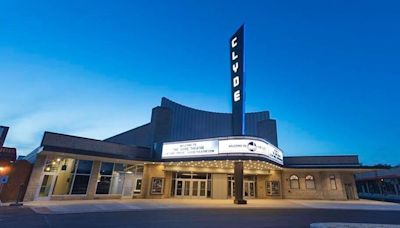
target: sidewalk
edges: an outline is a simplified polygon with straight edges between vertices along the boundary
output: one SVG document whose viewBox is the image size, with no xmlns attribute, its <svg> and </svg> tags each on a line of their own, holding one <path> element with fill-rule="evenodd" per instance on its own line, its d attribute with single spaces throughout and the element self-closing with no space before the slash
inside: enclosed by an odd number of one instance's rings
<svg viewBox="0 0 400 228">
<path fill-rule="evenodd" d="M 232 200 L 196 199 L 127 199 L 125 200 L 81 200 L 59 201 L 37 201 L 24 203 L 24 206 L 28 206 L 37 213 L 44 214 L 60 214 L 77 213 L 96 212 L 119 211 L 146 210 L 186 209 L 203 209 L 207 208 L 222 209 L 250 209 L 275 209 L 279 208 L 284 209 L 335 209 L 358 210 L 381 210 L 400 211 L 400 204 L 376 201 L 365 200 L 349 201 L 334 201 L 312 200 L 277 200 L 255 199 L 249 199 L 247 205 L 235 205 Z"/>
</svg>

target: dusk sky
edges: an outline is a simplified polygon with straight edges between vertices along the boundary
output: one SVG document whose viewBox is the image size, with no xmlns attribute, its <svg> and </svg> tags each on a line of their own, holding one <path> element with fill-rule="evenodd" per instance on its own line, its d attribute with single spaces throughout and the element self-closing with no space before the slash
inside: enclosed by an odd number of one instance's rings
<svg viewBox="0 0 400 228">
<path fill-rule="evenodd" d="M 400 1 L 395 1 L 170 1 L 74 1 L 26 1 L 5 0 L 0 3 L 0 124 L 11 127 L 4 146 L 17 147 L 19 155 L 25 155 L 39 146 L 44 130 L 98 139 L 103 139 L 149 122 L 152 108 L 159 105 L 163 96 L 182 104 L 199 109 L 220 112 L 231 112 L 229 50 L 229 38 L 241 24 L 245 23 L 245 48 L 246 112 L 269 110 L 272 118 L 277 120 L 279 146 L 286 156 L 305 155 L 334 155 L 357 154 L 363 164 L 389 163 L 395 166 L 400 163 Z"/>
</svg>

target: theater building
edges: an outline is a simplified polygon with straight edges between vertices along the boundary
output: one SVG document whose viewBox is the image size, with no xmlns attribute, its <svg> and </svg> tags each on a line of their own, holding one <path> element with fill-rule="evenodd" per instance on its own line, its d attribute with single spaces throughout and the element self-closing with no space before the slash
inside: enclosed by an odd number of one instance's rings
<svg viewBox="0 0 400 228">
<path fill-rule="evenodd" d="M 210 112 L 193 109 L 163 98 L 160 106 L 153 108 L 150 123 L 103 140 L 97 140 L 49 132 L 45 132 L 40 146 L 25 158 L 34 164 L 25 196 L 25 201 L 40 200 L 126 198 L 199 198 L 226 199 L 233 198 L 235 190 L 234 162 L 242 162 L 244 167 L 243 190 L 243 198 L 308 199 L 329 199 L 334 200 L 357 199 L 357 192 L 355 188 L 354 175 L 360 168 L 357 156 L 324 156 L 284 157 L 282 152 L 278 147 L 276 121 L 270 118 L 269 112 L 245 113 L 246 129 L 245 136 L 231 136 L 231 114 Z"/>
<path fill-rule="evenodd" d="M 102 140 L 91 139 L 49 132 L 45 132 L 40 146 L 25 158 L 34 165 L 24 199 L 28 201 L 36 200 L 150 198 L 189 198 L 234 199 L 234 203 L 245 204 L 247 199 L 319 199 L 342 200 L 358 198 L 353 175 L 361 169 L 357 156 L 327 156 L 285 157 L 283 151 L 278 147 L 277 126 L 275 119 L 271 119 L 268 111 L 249 113 L 245 113 L 243 74 L 243 25 L 230 39 L 232 113 L 220 113 L 198 110 L 177 103 L 163 97 L 160 106 L 153 108 L 150 123 Z"/>
</svg>

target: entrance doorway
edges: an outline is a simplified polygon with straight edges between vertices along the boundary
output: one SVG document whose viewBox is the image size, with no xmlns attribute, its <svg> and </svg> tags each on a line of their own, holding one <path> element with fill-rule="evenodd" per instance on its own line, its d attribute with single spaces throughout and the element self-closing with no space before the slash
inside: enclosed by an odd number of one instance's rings
<svg viewBox="0 0 400 228">
<path fill-rule="evenodd" d="M 246 198 L 255 198 L 256 192 L 256 184 L 254 176 L 247 176 L 243 182 L 243 197 Z M 235 181 L 233 175 L 229 175 L 228 178 L 228 197 L 230 198 L 234 198 L 235 194 Z"/>
<path fill-rule="evenodd" d="M 173 187 L 172 192 L 173 196 L 181 198 L 208 198 L 208 192 L 210 188 L 210 183 L 209 174 L 183 173 L 175 173 L 175 179 L 173 179 Z"/>
<path fill-rule="evenodd" d="M 207 181 L 205 180 L 192 179 L 192 180 L 177 179 L 176 181 L 175 192 L 175 196 L 178 197 L 202 198 L 206 198 L 207 194 L 206 195 L 207 185 Z"/>
<path fill-rule="evenodd" d="M 55 173 L 46 173 L 41 176 L 41 180 L 40 182 L 41 184 L 38 193 L 36 194 L 37 196 L 37 200 L 49 200 L 50 196 L 53 191 L 54 186 L 57 176 Z"/>
<path fill-rule="evenodd" d="M 244 198 L 254 198 L 255 196 L 255 181 L 244 181 L 244 187 L 243 185 L 244 189 L 243 190 Z"/>
</svg>

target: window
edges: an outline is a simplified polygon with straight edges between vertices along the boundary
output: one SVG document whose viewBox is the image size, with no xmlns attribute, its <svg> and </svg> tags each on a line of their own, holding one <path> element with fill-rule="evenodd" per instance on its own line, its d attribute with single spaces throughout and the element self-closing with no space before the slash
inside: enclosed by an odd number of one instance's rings
<svg viewBox="0 0 400 228">
<path fill-rule="evenodd" d="M 71 194 L 86 194 L 88 184 L 92 167 L 93 161 L 85 160 L 77 160 L 75 166 L 77 166 L 76 171 L 74 177 L 73 186 L 71 190 Z"/>
<path fill-rule="evenodd" d="M 307 175 L 306 178 L 305 182 L 306 184 L 306 189 L 315 189 L 315 184 L 314 177 L 311 175 Z"/>
<path fill-rule="evenodd" d="M 76 161 L 75 159 L 63 158 L 59 158 L 55 160 L 55 161 L 59 163 L 59 167 L 56 180 L 54 186 L 53 190 L 52 195 L 66 195 L 70 194 L 70 192 L 75 172 L 76 168 Z"/>
<path fill-rule="evenodd" d="M 300 188 L 299 184 L 299 180 L 298 176 L 294 175 L 291 175 L 289 179 L 290 183 L 290 188 L 293 189 L 298 189 Z"/>
<path fill-rule="evenodd" d="M 97 185 L 96 194 L 109 194 L 109 192 L 111 184 L 112 176 L 114 167 L 114 163 L 108 163 L 102 162 L 101 165 L 100 172 L 100 176 Z"/>
<path fill-rule="evenodd" d="M 48 158 L 45 165 L 43 172 L 44 174 L 49 173 L 54 176 L 55 180 L 51 191 L 51 195 L 61 195 L 82 194 L 82 195 L 86 194 L 87 189 L 92 169 L 93 161 L 87 160 L 79 160 L 68 158 L 60 158 Z"/>
<path fill-rule="evenodd" d="M 279 181 L 267 181 L 266 184 L 266 191 L 267 195 L 274 196 L 279 196 L 280 194 L 280 186 Z"/>
<path fill-rule="evenodd" d="M 330 182 L 330 186 L 332 190 L 336 190 L 337 189 L 336 180 L 334 175 L 331 175 L 329 178 Z"/>
<path fill-rule="evenodd" d="M 59 168 L 60 162 L 60 160 L 58 159 L 47 159 L 44 167 L 44 172 L 57 172 Z"/>
<path fill-rule="evenodd" d="M 139 194 L 141 191 L 142 179 L 136 179 L 136 183 L 135 187 L 134 194 Z"/>
<path fill-rule="evenodd" d="M 395 186 L 396 182 L 395 184 L 395 179 L 381 179 L 381 181 L 382 191 L 384 195 L 389 194 L 395 195 L 396 193 Z"/>
<path fill-rule="evenodd" d="M 381 194 L 381 190 L 380 190 L 378 181 L 372 180 L 371 181 L 367 181 L 367 185 L 369 190 L 369 193 L 377 194 Z"/>
<path fill-rule="evenodd" d="M 143 165 L 131 165 L 127 164 L 115 163 L 102 162 L 101 167 L 99 173 L 99 178 L 97 184 L 96 194 L 102 194 L 121 195 L 129 197 L 133 194 L 138 194 L 141 192 L 141 188 L 143 173 Z"/>
</svg>

